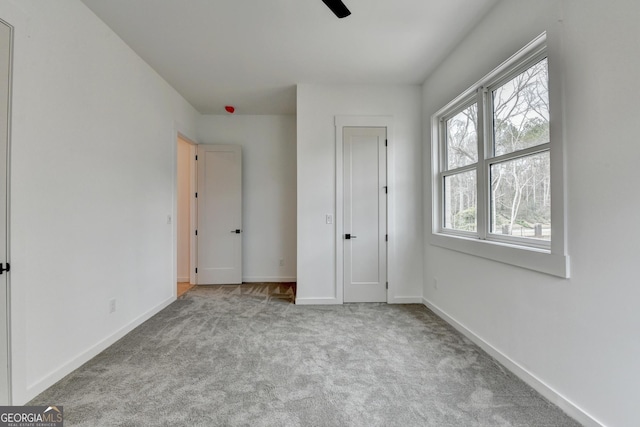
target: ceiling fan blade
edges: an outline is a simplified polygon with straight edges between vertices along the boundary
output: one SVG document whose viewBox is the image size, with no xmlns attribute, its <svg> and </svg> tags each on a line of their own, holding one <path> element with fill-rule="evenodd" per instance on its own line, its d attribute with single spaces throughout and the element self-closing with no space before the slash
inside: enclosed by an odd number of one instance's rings
<svg viewBox="0 0 640 427">
<path fill-rule="evenodd" d="M 343 18 L 349 16 L 351 13 L 341 0 L 322 0 L 329 8 L 338 18 Z"/>
</svg>

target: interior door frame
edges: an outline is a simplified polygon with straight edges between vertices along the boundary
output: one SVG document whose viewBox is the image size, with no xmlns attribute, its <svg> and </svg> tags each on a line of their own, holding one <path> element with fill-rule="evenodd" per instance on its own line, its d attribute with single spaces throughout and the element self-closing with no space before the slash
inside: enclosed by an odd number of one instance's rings
<svg viewBox="0 0 640 427">
<path fill-rule="evenodd" d="M 393 116 L 353 116 L 337 115 L 335 119 L 336 144 L 335 179 L 335 210 L 334 214 L 335 222 L 335 271 L 336 291 L 335 298 L 338 304 L 344 304 L 344 247 L 343 243 L 344 223 L 342 216 L 344 205 L 344 191 L 343 187 L 344 181 L 343 175 L 344 171 L 344 142 L 343 131 L 345 127 L 386 127 L 387 139 L 387 185 L 388 189 L 387 204 L 387 232 L 389 236 L 387 246 L 387 280 L 389 284 L 387 292 L 387 303 L 393 300 L 395 270 L 393 260 L 395 260 L 395 243 L 393 238 L 395 229 L 394 166 L 395 162 L 393 138 Z"/>
<path fill-rule="evenodd" d="M 12 99 L 13 77 L 14 39 L 14 34 L 15 30 L 13 26 L 0 18 L 0 23 L 7 26 L 9 30 L 8 81 L 7 101 L 6 158 L 6 219 L 5 224 L 0 225 L 6 227 L 6 260 L 2 261 L 11 264 L 10 250 L 11 246 L 10 241 L 10 225 L 11 175 L 10 171 L 11 149 Z M 7 397 L 6 405 L 11 405 L 13 401 L 12 372 L 12 348 L 11 344 L 12 340 L 11 303 L 11 274 L 5 271 L 6 283 L 6 330 L 7 384 L 0 384 L 0 387 L 6 387 Z M 1 405 L 6 402 L 0 402 Z"/>
<path fill-rule="evenodd" d="M 175 298 L 177 295 L 177 286 L 176 286 L 178 274 L 177 255 L 178 250 L 177 245 L 178 226 L 177 219 L 178 203 L 177 196 L 178 186 L 177 182 L 178 170 L 177 148 L 180 139 L 191 144 L 191 156 L 190 160 L 191 164 L 190 197 L 190 262 L 189 282 L 192 285 L 196 284 L 196 276 L 195 269 L 197 257 L 197 246 L 195 238 L 195 231 L 197 228 L 197 200 L 195 196 L 197 185 L 197 167 L 196 156 L 198 143 L 193 139 L 186 135 L 178 123 L 174 123 L 173 154 L 173 205 L 172 209 L 173 251 L 173 274 L 172 285 Z"/>
</svg>

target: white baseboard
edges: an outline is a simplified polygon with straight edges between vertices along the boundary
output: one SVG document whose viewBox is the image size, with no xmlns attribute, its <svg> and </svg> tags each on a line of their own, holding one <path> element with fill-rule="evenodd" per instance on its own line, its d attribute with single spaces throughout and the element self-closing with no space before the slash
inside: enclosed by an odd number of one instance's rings
<svg viewBox="0 0 640 427">
<path fill-rule="evenodd" d="M 423 299 L 420 295 L 416 297 L 393 297 L 388 300 L 389 305 L 390 304 L 421 304 L 423 303 Z"/>
<path fill-rule="evenodd" d="M 296 304 L 301 305 L 329 305 L 344 304 L 336 298 L 302 298 L 296 297 Z M 394 297 L 387 302 L 390 304 L 422 304 L 423 302 L 422 297 Z"/>
<path fill-rule="evenodd" d="M 301 298 L 297 297 L 295 301 L 296 305 L 332 305 L 343 304 L 335 298 Z"/>
<path fill-rule="evenodd" d="M 570 416 L 586 427 L 602 427 L 605 426 L 536 376 L 477 335 L 472 331 L 449 315 L 427 299 L 423 298 L 422 303 L 440 317 L 481 348 L 506 368 Z"/>
<path fill-rule="evenodd" d="M 14 402 L 13 405 L 23 405 L 67 375 L 74 371 L 130 332 L 145 321 L 149 319 L 176 300 L 176 297 L 171 297 L 136 318 L 131 322 L 86 350 L 36 382 L 28 386 L 25 393 L 26 399 L 23 401 Z"/>
<path fill-rule="evenodd" d="M 260 282 L 269 283 L 289 283 L 297 281 L 296 277 L 272 276 L 249 276 L 242 278 L 243 283 L 262 283 Z"/>
</svg>

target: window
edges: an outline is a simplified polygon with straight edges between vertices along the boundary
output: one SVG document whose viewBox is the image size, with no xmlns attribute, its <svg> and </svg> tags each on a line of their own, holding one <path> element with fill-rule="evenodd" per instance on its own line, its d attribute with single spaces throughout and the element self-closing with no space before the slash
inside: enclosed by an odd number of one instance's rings
<svg viewBox="0 0 640 427">
<path fill-rule="evenodd" d="M 552 201 L 562 205 L 563 189 L 562 172 L 559 178 L 552 179 L 552 156 L 562 157 L 561 141 L 553 142 L 552 136 L 562 134 L 551 130 L 549 70 L 545 33 L 435 114 L 432 120 L 433 181 L 434 185 L 434 244 L 558 275 L 568 277 L 568 258 L 564 256 L 564 211 L 552 208 Z M 538 254 L 533 266 L 522 257 L 532 253 Z M 559 223 L 552 227 L 552 211 Z M 560 256 L 546 258 L 545 254 Z M 552 198 L 557 191 L 559 197 Z"/>
<path fill-rule="evenodd" d="M 477 124 L 478 114 L 477 103 L 473 103 L 456 112 L 452 117 L 443 119 L 444 129 L 444 153 L 446 157 L 446 171 L 442 176 L 444 192 L 444 227 L 451 230 L 476 232 L 477 228 L 476 208 L 477 202 L 476 190 L 477 186 L 476 172 L 478 159 L 478 128 Z"/>
<path fill-rule="evenodd" d="M 485 141 L 489 152 L 486 168 L 489 175 L 489 232 L 495 236 L 510 236 L 520 238 L 519 244 L 548 247 L 550 244 L 536 243 L 527 239 L 534 239 L 544 242 L 551 241 L 550 195 L 549 116 L 548 59 L 545 57 L 528 66 L 523 70 L 518 69 L 514 77 L 503 83 L 491 86 L 484 93 L 490 127 L 489 134 Z"/>
</svg>

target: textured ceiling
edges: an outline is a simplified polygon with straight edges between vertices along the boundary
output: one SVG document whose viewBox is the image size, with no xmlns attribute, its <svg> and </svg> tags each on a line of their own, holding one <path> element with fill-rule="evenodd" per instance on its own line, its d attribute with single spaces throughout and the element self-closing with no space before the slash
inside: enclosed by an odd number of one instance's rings
<svg viewBox="0 0 640 427">
<path fill-rule="evenodd" d="M 297 83 L 367 84 L 421 84 L 429 73 L 492 6 L 497 0 L 343 0 L 353 14 L 345 19 L 337 19 L 321 0 L 81 0 L 201 113 L 222 114 L 227 103 L 236 106 L 238 114 L 295 114 L 295 87 Z"/>
</svg>

